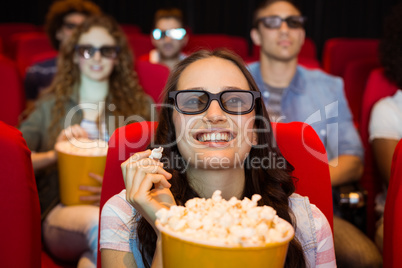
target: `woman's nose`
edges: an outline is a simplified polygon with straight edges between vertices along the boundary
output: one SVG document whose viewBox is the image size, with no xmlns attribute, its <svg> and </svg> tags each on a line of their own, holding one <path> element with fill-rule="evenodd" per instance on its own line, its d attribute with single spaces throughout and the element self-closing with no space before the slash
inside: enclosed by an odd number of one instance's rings
<svg viewBox="0 0 402 268">
<path fill-rule="evenodd" d="M 222 110 L 217 100 L 212 100 L 203 118 L 204 122 L 215 123 L 219 122 L 223 122 L 227 120 L 225 112 Z"/>
<path fill-rule="evenodd" d="M 100 50 L 99 50 L 95 51 L 95 52 L 93 56 L 93 59 L 97 61 L 100 61 L 102 57 Z"/>
</svg>

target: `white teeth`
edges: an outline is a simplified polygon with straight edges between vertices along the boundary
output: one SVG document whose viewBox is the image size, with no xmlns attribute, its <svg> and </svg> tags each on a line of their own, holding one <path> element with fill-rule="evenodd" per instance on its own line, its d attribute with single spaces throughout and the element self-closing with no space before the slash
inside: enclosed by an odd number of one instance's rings
<svg viewBox="0 0 402 268">
<path fill-rule="evenodd" d="M 227 141 L 228 141 L 228 135 L 226 133 L 222 133 L 221 135 L 221 139 Z"/>
<path fill-rule="evenodd" d="M 96 70 L 100 70 L 101 68 L 102 67 L 98 65 L 94 65 L 93 64 L 92 69 Z"/>
<path fill-rule="evenodd" d="M 210 141 L 211 142 L 218 142 L 220 141 L 227 142 L 233 139 L 229 133 L 211 133 L 205 134 L 207 133 L 199 135 L 198 135 L 197 139 L 202 142 Z"/>
</svg>

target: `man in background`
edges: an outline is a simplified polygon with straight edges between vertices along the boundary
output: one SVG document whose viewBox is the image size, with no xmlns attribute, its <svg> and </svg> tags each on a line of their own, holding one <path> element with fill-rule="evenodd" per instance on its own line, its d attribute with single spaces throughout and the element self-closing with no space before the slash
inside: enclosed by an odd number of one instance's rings
<svg viewBox="0 0 402 268">
<path fill-rule="evenodd" d="M 291 1 L 283 0 L 268 0 L 262 2 L 255 12 L 253 20 L 253 27 L 250 33 L 253 44 L 260 46 L 260 61 L 250 65 L 249 69 L 262 93 L 262 96 L 272 120 L 278 122 L 287 122 L 298 121 L 310 124 L 315 130 L 326 148 L 329 163 L 331 182 L 333 187 L 355 182 L 359 180 L 363 170 L 363 150 L 360 138 L 354 126 L 352 118 L 343 90 L 343 82 L 340 78 L 328 75 L 319 70 L 309 70 L 299 65 L 297 58 L 305 38 L 304 24 L 305 20 L 300 11 Z M 337 263 L 339 267 L 380 267 L 382 263 L 381 255 L 372 241 L 353 225 L 337 216 L 335 210 L 334 221 L 334 241 Z"/>
<path fill-rule="evenodd" d="M 149 54 L 141 56 L 139 60 L 146 60 L 151 62 L 165 65 L 171 70 L 175 64 L 187 56 L 182 51 L 188 41 L 188 36 L 186 31 L 184 28 L 184 21 L 182 12 L 176 8 L 169 8 L 167 9 L 160 9 L 155 13 L 154 20 L 154 26 L 151 35 L 151 41 L 155 48 L 156 49 L 151 50 Z"/>
</svg>

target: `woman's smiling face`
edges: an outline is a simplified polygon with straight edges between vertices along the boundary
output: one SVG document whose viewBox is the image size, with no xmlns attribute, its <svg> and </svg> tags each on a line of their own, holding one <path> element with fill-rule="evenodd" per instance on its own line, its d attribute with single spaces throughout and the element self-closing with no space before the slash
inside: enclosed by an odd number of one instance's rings
<svg viewBox="0 0 402 268">
<path fill-rule="evenodd" d="M 253 132 L 255 116 L 254 110 L 247 114 L 241 115 L 235 115 L 224 112 L 217 101 L 213 100 L 210 104 L 209 108 L 204 112 L 196 115 L 188 115 L 180 113 L 175 109 L 173 112 L 173 120 L 175 127 L 178 148 L 182 156 L 190 165 L 190 167 L 212 169 L 228 168 L 239 167 L 247 156 L 251 149 L 251 146 L 256 143 L 254 130 Z M 226 90 L 231 90 L 235 89 L 249 91 L 250 87 L 246 78 L 238 67 L 231 61 L 215 57 L 202 59 L 190 64 L 182 73 L 178 81 L 177 87 L 177 91 L 190 89 L 203 90 L 216 94 Z"/>
<path fill-rule="evenodd" d="M 89 59 L 85 59 L 83 56 L 76 54 L 76 60 L 75 60 L 78 64 L 82 74 L 86 77 L 92 80 L 99 81 L 106 81 L 110 76 L 114 68 L 115 64 L 117 60 L 112 58 L 108 58 L 101 55 L 100 51 L 98 50 Z M 98 48 L 105 46 L 115 46 L 116 42 L 106 29 L 102 27 L 94 26 L 87 32 L 82 34 L 79 39 L 77 45 L 80 46 L 84 45 L 87 46 L 92 46 Z"/>
</svg>

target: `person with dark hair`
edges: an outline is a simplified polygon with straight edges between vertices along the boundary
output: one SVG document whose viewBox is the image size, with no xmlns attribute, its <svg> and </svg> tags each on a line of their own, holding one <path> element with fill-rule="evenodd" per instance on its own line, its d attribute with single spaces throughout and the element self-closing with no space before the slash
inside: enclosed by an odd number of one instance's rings
<svg viewBox="0 0 402 268">
<path fill-rule="evenodd" d="M 394 95 L 379 100 L 374 106 L 370 116 L 369 131 L 370 135 L 369 138 L 380 177 L 383 183 L 383 190 L 376 198 L 376 210 L 380 218 L 377 224 L 377 228 L 375 240 L 381 251 L 383 247 L 383 216 L 387 190 L 391 173 L 392 158 L 397 144 L 402 138 L 402 43 L 402 4 L 398 4 L 392 10 L 391 14 L 385 19 L 384 26 L 384 33 L 379 45 L 380 60 L 384 69 L 385 76 L 399 88 Z"/>
<path fill-rule="evenodd" d="M 187 56 L 182 51 L 188 41 L 188 36 L 184 26 L 184 20 L 182 11 L 176 8 L 158 9 L 154 16 L 153 29 L 151 35 L 151 41 L 155 48 L 147 54 L 140 57 L 140 60 L 144 60 L 165 65 L 170 69 L 181 60 Z"/>
<path fill-rule="evenodd" d="M 360 138 L 353 123 L 352 116 L 343 89 L 343 82 L 340 78 L 329 75 L 319 70 L 309 70 L 299 65 L 297 58 L 305 39 L 305 33 L 304 26 L 306 19 L 292 1 L 282 0 L 265 0 L 256 8 L 253 19 L 253 27 L 250 33 L 253 44 L 260 46 L 260 61 L 250 64 L 249 69 L 262 93 L 263 98 L 272 120 L 284 122 L 300 121 L 310 124 L 315 130 L 326 148 L 329 163 L 331 182 L 333 187 L 357 182 L 362 175 L 363 167 L 363 150 Z M 379 267 L 382 262 L 381 256 L 372 241 L 353 225 L 339 217 L 339 207 L 334 201 L 334 242 L 338 267 Z"/>
<path fill-rule="evenodd" d="M 87 0 L 56 0 L 50 7 L 46 17 L 44 28 L 52 45 L 55 50 L 59 50 L 62 43 L 66 41 L 72 34 L 73 30 L 83 22 L 85 18 L 91 15 L 97 15 L 101 14 L 101 10 L 94 2 Z M 25 93 L 29 107 L 37 98 L 39 93 L 44 89 L 50 85 L 55 73 L 57 72 L 56 62 L 57 58 L 53 58 L 35 64 L 28 68 L 24 81 Z"/>
<path fill-rule="evenodd" d="M 40 98 L 34 110 L 26 120 L 21 124 L 20 129 L 32 154 L 32 159 L 41 207 L 44 246 L 56 257 L 66 261 L 78 261 L 78 267 L 96 267 L 99 213 L 100 187 L 82 185 L 79 190 L 93 192 L 91 196 L 81 196 L 81 200 L 94 204 L 87 205 L 67 206 L 60 204 L 58 179 L 57 158 L 54 148 L 56 142 L 80 138 L 99 139 L 107 141 L 115 128 L 134 121 L 151 120 L 153 111 L 151 98 L 143 92 L 133 68 L 133 57 L 124 33 L 113 18 L 103 15 L 89 17 L 83 22 L 61 48 L 58 58 L 58 70 L 52 83 Z M 88 174 L 95 180 L 102 182 L 102 177 L 96 174 Z"/>
<path fill-rule="evenodd" d="M 255 82 L 240 57 L 225 50 L 210 51 L 200 50 L 183 60 L 173 69 L 165 88 L 163 106 L 160 111 L 160 118 L 153 144 L 164 147 L 161 162 L 149 159 L 151 151 L 147 150 L 135 154 L 122 164 L 122 168 L 126 189 L 109 199 L 102 211 L 101 217 L 102 225 L 100 243 L 103 267 L 151 267 L 161 267 L 160 235 L 155 226 L 155 214 L 158 209 L 176 204 L 184 205 L 187 200 L 195 197 L 210 198 L 215 190 L 220 190 L 224 199 L 228 200 L 233 196 L 239 199 L 257 194 L 263 196 L 259 204 L 272 206 L 280 217 L 291 223 L 296 229 L 296 236 L 290 243 L 285 267 L 313 267 L 317 265 L 335 266 L 335 261 L 331 228 L 323 213 L 306 198 L 294 193 L 295 189 L 290 172 L 294 169 L 284 158 L 276 146 L 268 115 Z M 264 159 L 264 157 L 274 157 L 274 163 L 282 162 L 286 164 L 280 166 L 246 165 L 251 161 Z"/>
</svg>

